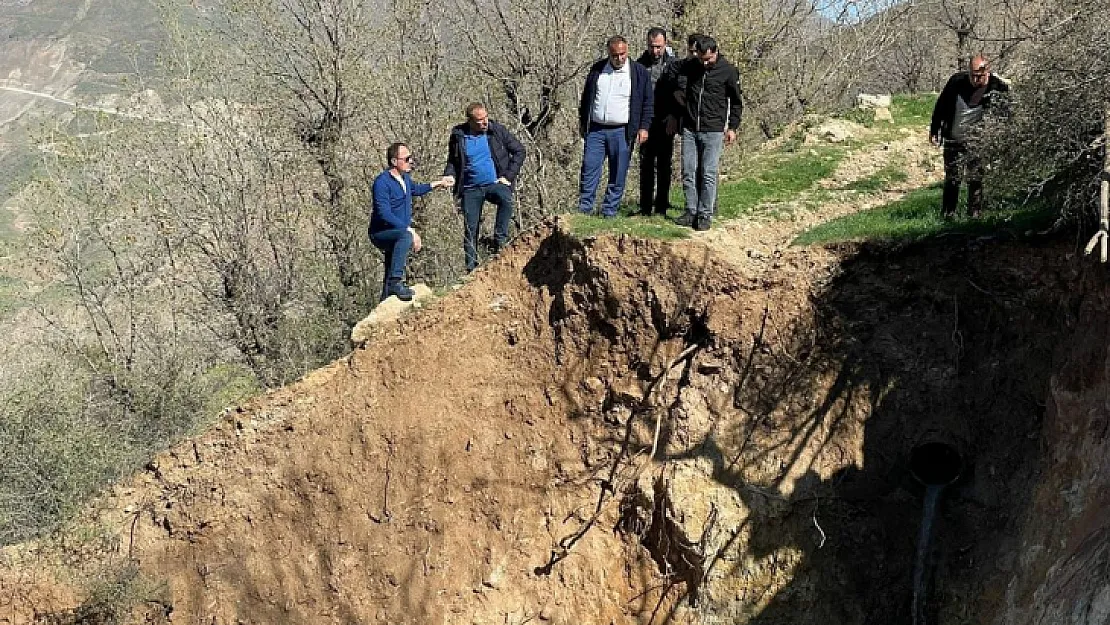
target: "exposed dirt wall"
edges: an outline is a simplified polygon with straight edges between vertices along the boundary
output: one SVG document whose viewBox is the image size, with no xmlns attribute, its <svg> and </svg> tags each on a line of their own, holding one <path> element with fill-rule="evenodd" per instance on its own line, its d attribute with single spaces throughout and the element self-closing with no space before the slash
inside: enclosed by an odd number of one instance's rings
<svg viewBox="0 0 1110 625">
<path fill-rule="evenodd" d="M 1108 287 L 1098 271 L 1081 272 L 1066 243 L 1027 244 L 949 239 L 897 250 L 853 246 L 828 250 L 788 250 L 757 266 L 732 264 L 697 241 L 666 243 L 607 237 L 582 241 L 554 229 L 532 233 L 452 296 L 377 332 L 365 349 L 232 413 L 208 433 L 161 456 L 77 525 L 111 536 L 67 571 L 107 557 L 134 562 L 153 585 L 134 616 L 147 622 L 260 623 L 756 623 L 761 624 L 908 623 L 922 490 L 906 470 L 908 451 L 921 438 L 943 432 L 968 458 L 962 480 L 945 493 L 929 558 L 927 613 L 931 623 L 1099 623 L 1107 603 L 1106 442 Z M 71 618 L 81 590 L 42 566 L 38 574 L 10 564 L 0 576 L 0 589 L 15 599 L 0 605 L 0 622 Z M 8 549 L 9 563 L 33 551 Z"/>
</svg>

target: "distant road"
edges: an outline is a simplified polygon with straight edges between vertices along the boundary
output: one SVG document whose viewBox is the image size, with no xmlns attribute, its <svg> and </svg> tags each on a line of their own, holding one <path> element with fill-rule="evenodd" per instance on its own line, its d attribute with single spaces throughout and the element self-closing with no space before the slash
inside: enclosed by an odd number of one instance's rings
<svg viewBox="0 0 1110 625">
<path fill-rule="evenodd" d="M 183 125 L 179 122 L 168 118 L 146 116 L 134 113 L 130 113 L 117 110 L 87 105 L 80 105 L 76 102 L 63 99 L 47 93 L 39 92 L 18 87 L 0 85 L 0 90 L 18 93 L 48 100 L 60 104 L 75 108 L 79 107 L 84 110 L 94 111 L 127 118 Z"/>
<path fill-rule="evenodd" d="M 0 90 L 10 91 L 46 99 L 62 104 L 68 105 L 74 107 L 78 105 L 74 102 L 68 101 L 49 94 L 29 90 L 17 87 L 6 86 L 0 85 Z"/>
</svg>

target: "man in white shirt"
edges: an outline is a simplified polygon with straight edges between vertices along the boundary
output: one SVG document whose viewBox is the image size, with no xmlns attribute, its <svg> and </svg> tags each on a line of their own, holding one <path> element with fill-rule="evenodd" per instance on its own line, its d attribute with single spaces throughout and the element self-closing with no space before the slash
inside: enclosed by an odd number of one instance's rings
<svg viewBox="0 0 1110 625">
<path fill-rule="evenodd" d="M 653 95 L 650 74 L 641 64 L 628 62 L 628 43 L 622 36 L 614 36 L 607 41 L 608 57 L 595 63 L 588 74 L 579 107 L 580 133 L 585 142 L 580 182 L 579 211 L 588 214 L 592 212 L 603 165 L 607 162 L 609 170 L 608 183 L 601 207 L 602 216 L 611 218 L 616 216 L 623 193 L 634 140 L 637 145 L 646 141 L 653 111 Z"/>
</svg>

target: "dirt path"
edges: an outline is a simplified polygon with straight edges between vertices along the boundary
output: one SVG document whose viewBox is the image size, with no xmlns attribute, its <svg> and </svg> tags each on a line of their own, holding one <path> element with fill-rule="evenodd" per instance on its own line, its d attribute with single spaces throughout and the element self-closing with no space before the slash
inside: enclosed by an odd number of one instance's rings
<svg viewBox="0 0 1110 625">
<path fill-rule="evenodd" d="M 721 256 L 748 274 L 759 273 L 771 267 L 797 236 L 815 226 L 845 215 L 885 205 L 901 198 L 911 191 L 941 179 L 943 174 L 940 152 L 928 143 L 926 129 L 903 128 L 898 139 L 883 139 L 890 130 L 865 128 L 861 126 L 857 129 L 859 147 L 852 147 L 831 177 L 821 181 L 817 186 L 788 201 L 765 204 L 749 215 L 727 221 L 704 233 L 694 233 L 694 239 L 702 241 Z M 865 178 L 892 164 L 899 166 L 906 172 L 906 179 L 882 191 L 867 193 L 844 189 L 848 184 Z M 789 218 L 779 217 L 785 213 Z"/>
</svg>

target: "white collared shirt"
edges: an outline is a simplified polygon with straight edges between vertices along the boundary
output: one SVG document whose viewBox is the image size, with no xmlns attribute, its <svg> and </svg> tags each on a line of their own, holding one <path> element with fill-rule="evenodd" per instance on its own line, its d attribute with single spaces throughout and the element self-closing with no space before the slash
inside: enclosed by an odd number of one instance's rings
<svg viewBox="0 0 1110 625">
<path fill-rule="evenodd" d="M 392 171 L 390 173 L 393 178 L 399 183 L 402 188 L 403 192 L 407 193 L 408 192 L 406 183 L 405 183 L 403 175 L 398 175 Z"/>
<path fill-rule="evenodd" d="M 591 115 L 591 120 L 596 123 L 611 125 L 620 125 L 629 123 L 631 95 L 631 61 L 626 61 L 620 70 L 614 69 L 611 63 L 606 63 L 598 79 Z"/>
</svg>

